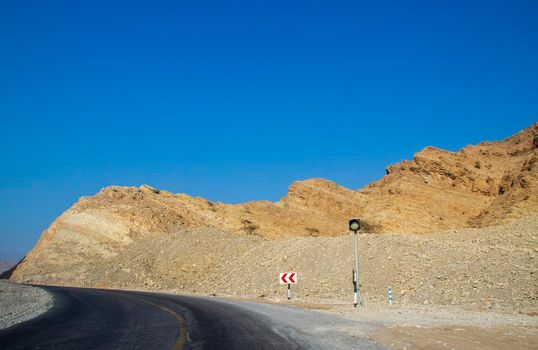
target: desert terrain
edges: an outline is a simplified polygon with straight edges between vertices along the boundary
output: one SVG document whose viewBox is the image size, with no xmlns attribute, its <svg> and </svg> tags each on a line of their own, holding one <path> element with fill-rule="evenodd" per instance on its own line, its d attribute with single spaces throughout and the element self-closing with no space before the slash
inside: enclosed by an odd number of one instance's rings
<svg viewBox="0 0 538 350">
<path fill-rule="evenodd" d="M 287 303 L 285 286 L 278 284 L 278 272 L 297 271 L 300 282 L 292 288 L 294 305 L 320 309 L 352 318 L 362 313 L 385 327 L 368 335 L 392 348 L 472 348 L 473 341 L 483 348 L 532 348 L 537 346 L 538 314 L 538 127 L 537 123 L 504 140 L 468 146 L 455 153 L 429 147 L 417 153 L 413 159 L 389 166 L 383 178 L 358 190 L 348 189 L 325 179 L 307 179 L 291 184 L 285 197 L 277 202 L 262 201 L 231 205 L 156 189 L 146 185 L 139 187 L 110 186 L 91 197 L 83 197 L 51 224 L 34 248 L 9 276 L 13 282 L 36 284 L 147 290 L 247 299 L 270 303 Z M 352 294 L 353 238 L 347 231 L 347 219 L 360 216 L 364 223 L 360 239 L 360 282 L 367 309 L 349 311 Z M 387 290 L 390 286 L 394 295 L 394 304 L 387 305 Z M 413 316 L 418 313 L 429 314 L 427 322 Z M 488 343 L 493 335 L 499 339 L 497 345 Z M 427 342 L 428 334 L 440 342 Z"/>
</svg>

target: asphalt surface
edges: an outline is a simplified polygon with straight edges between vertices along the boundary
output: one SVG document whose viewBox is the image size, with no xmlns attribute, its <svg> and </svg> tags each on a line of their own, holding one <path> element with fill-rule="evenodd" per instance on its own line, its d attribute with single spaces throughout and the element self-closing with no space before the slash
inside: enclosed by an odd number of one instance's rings
<svg viewBox="0 0 538 350">
<path fill-rule="evenodd" d="M 0 349 L 193 349 L 304 349 L 297 341 L 274 327 L 272 322 L 268 317 L 233 304 L 216 301 L 206 298 L 150 293 L 57 287 L 45 287 L 55 298 L 55 305 L 44 314 L 36 318 L 0 331 Z"/>
</svg>

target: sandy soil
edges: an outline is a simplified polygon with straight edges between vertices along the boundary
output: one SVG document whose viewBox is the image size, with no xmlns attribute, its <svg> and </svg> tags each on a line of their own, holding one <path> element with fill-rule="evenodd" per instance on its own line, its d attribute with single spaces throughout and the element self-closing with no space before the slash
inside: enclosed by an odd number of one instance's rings
<svg viewBox="0 0 538 350">
<path fill-rule="evenodd" d="M 467 350 L 481 349 L 532 350 L 538 348 L 538 327 L 510 326 L 500 326 L 491 328 L 475 327 L 468 327 L 448 326 L 431 328 L 411 327 L 395 327 L 383 329 L 374 333 L 370 338 L 392 349 L 405 349 L 409 350 L 418 349 L 430 349 L 434 350 L 449 349 L 456 349 Z"/>
<path fill-rule="evenodd" d="M 409 305 L 404 306 L 370 305 L 363 308 L 354 309 L 340 306 L 329 311 L 347 319 L 380 326 L 368 334 L 371 339 L 392 349 L 433 349 L 534 349 L 538 348 L 538 318 L 534 313 L 528 314 L 516 314 L 490 310 L 471 310 L 461 307 Z"/>
</svg>

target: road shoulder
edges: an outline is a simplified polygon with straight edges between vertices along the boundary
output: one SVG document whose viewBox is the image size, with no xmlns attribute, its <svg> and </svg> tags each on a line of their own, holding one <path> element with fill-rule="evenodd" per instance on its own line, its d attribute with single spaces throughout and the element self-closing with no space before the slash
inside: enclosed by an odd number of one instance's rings
<svg viewBox="0 0 538 350">
<path fill-rule="evenodd" d="M 17 284 L 4 280 L 0 280 L 0 329 L 5 329 L 17 324 L 34 318 L 42 314 L 52 307 L 53 303 L 53 298 L 51 294 L 40 288 L 26 285 Z"/>
</svg>

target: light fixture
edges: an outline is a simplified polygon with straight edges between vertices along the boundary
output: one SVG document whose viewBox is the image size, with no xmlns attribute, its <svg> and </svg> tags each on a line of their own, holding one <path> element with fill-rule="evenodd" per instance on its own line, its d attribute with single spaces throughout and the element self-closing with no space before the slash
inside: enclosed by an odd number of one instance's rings
<svg viewBox="0 0 538 350">
<path fill-rule="evenodd" d="M 353 218 L 349 220 L 349 227 L 350 231 L 352 231 L 356 233 L 359 229 L 360 230 L 361 225 L 360 223 L 360 219 L 356 218 Z"/>
</svg>

